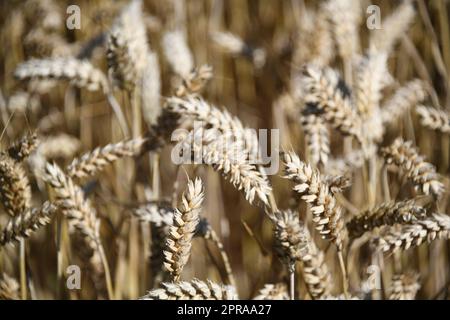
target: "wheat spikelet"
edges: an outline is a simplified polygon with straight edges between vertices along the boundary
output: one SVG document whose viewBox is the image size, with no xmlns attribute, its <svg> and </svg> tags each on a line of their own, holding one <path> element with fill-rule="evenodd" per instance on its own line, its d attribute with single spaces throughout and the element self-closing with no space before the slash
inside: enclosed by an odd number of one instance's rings
<svg viewBox="0 0 450 320">
<path fill-rule="evenodd" d="M 338 75 L 334 70 L 327 68 L 321 69 L 313 65 L 306 65 L 303 71 L 303 75 L 300 81 L 305 93 L 304 102 L 307 108 L 321 112 L 327 121 L 335 128 L 345 135 L 351 135 L 361 142 L 362 140 L 361 125 L 361 121 L 353 109 L 350 101 L 339 88 L 343 85 Z"/>
<path fill-rule="evenodd" d="M 21 165 L 8 156 L 0 155 L 0 200 L 8 214 L 12 216 L 20 215 L 30 207 L 31 195 L 31 190 L 28 179 Z"/>
<path fill-rule="evenodd" d="M 183 78 L 188 78 L 190 73 L 194 68 L 194 63 L 193 59 L 192 54 L 188 46 L 186 38 L 184 34 L 181 30 L 175 30 L 170 32 L 166 32 L 163 37 L 162 44 L 165 56 L 173 70 L 177 74 Z"/>
<path fill-rule="evenodd" d="M 20 298 L 19 290 L 20 288 L 19 284 L 16 279 L 13 278 L 4 273 L 0 279 L 0 300 L 19 300 Z"/>
<path fill-rule="evenodd" d="M 188 181 L 187 191 L 183 194 L 181 206 L 175 211 L 173 225 L 170 229 L 170 232 L 166 244 L 166 250 L 164 251 L 165 261 L 164 265 L 171 275 L 171 276 L 174 281 L 178 281 L 180 277 L 183 268 L 186 264 L 190 256 L 191 244 L 192 239 L 199 221 L 199 216 L 203 199 L 203 186 L 200 179 L 196 177 L 195 181 Z"/>
<path fill-rule="evenodd" d="M 109 91 L 107 80 L 104 74 L 93 66 L 90 62 L 73 58 L 55 58 L 51 59 L 43 59 L 39 60 L 35 59 L 30 60 L 19 65 L 15 71 L 15 77 L 21 80 L 31 80 L 35 79 L 50 80 L 65 80 L 70 82 L 74 85 L 81 88 L 85 88 L 90 91 L 102 90 L 105 93 Z"/>
<path fill-rule="evenodd" d="M 398 89 L 390 99 L 384 104 L 382 108 L 382 112 L 381 116 L 384 124 L 387 125 L 394 123 L 413 107 L 424 100 L 428 96 L 427 91 L 425 83 L 420 80 L 416 79 L 409 82 L 402 87 Z"/>
<path fill-rule="evenodd" d="M 295 264 L 302 254 L 302 246 L 307 240 L 302 233 L 300 222 L 297 214 L 289 210 L 275 213 L 273 219 L 275 242 L 275 251 L 280 259 L 286 266 L 290 273 L 295 272 Z"/>
<path fill-rule="evenodd" d="M 67 169 L 68 176 L 73 179 L 75 178 L 79 179 L 92 176 L 102 171 L 106 166 L 119 159 L 125 157 L 132 157 L 136 156 L 140 153 L 145 142 L 145 139 L 141 138 L 137 138 L 113 144 L 109 144 L 104 147 L 98 147 L 93 151 L 85 154 L 79 158 L 74 159 Z"/>
<path fill-rule="evenodd" d="M 414 300 L 421 286 L 419 282 L 420 275 L 412 272 L 408 272 L 404 274 L 398 274 L 393 276 L 389 298 L 391 300 Z"/>
<path fill-rule="evenodd" d="M 370 42 L 370 50 L 390 53 L 392 50 L 397 40 L 401 38 L 407 31 L 415 16 L 414 8 L 411 1 L 407 0 L 397 7 L 395 11 L 387 17 L 383 19 L 381 29 L 376 29 L 371 31 Z"/>
<path fill-rule="evenodd" d="M 264 285 L 264 287 L 260 289 L 258 293 L 253 299 L 254 300 L 289 300 L 289 296 L 288 292 L 287 287 L 284 283 L 278 283 L 276 284 L 268 284 Z"/>
<path fill-rule="evenodd" d="M 55 213 L 56 209 L 57 208 L 48 202 L 45 202 L 40 209 L 29 209 L 20 214 L 17 215 L 10 220 L 0 233 L 0 246 L 3 246 L 14 241 L 20 242 L 20 238 L 21 239 L 29 237 L 32 233 L 41 227 L 47 225 L 51 220 L 52 215 Z"/>
<path fill-rule="evenodd" d="M 330 22 L 335 41 L 337 45 L 340 55 L 344 60 L 349 59 L 351 60 L 352 56 L 359 51 L 359 38 L 358 29 L 361 18 L 361 8 L 359 0 L 329 0 L 323 4 L 322 7 Z"/>
<path fill-rule="evenodd" d="M 149 52 L 149 48 L 147 42 L 146 30 L 142 15 L 142 0 L 132 0 L 122 11 L 115 21 L 108 35 L 107 52 L 108 67 L 113 78 L 114 84 L 122 89 L 130 91 L 141 81 L 143 73 L 147 63 L 147 59 Z"/>
<path fill-rule="evenodd" d="M 11 158 L 18 162 L 22 161 L 26 158 L 35 150 L 38 145 L 38 141 L 37 134 L 33 134 L 25 136 L 18 141 L 14 143 L 8 148 L 7 153 Z"/>
<path fill-rule="evenodd" d="M 141 100 L 142 114 L 144 119 L 146 123 L 149 127 L 156 124 L 158 117 L 161 113 L 161 105 L 160 101 L 161 87 L 161 78 L 160 71 L 157 54 L 152 52 L 148 55 L 145 68 L 143 72 L 141 88 Z"/>
<path fill-rule="evenodd" d="M 342 216 L 342 210 L 337 204 L 328 187 L 321 179 L 320 173 L 309 165 L 302 162 L 294 152 L 284 153 L 285 170 L 284 177 L 290 179 L 296 184 L 293 190 L 300 194 L 302 199 L 311 205 L 311 210 L 316 227 L 323 238 L 331 241 L 336 244 L 338 250 L 342 250 L 344 241 L 346 237 L 346 231 L 344 227 Z"/>
<path fill-rule="evenodd" d="M 395 229 L 392 227 L 387 227 L 381 235 L 373 240 L 375 246 L 385 253 L 391 253 L 401 249 L 406 250 L 412 247 L 415 247 L 427 242 L 429 243 L 436 239 L 450 239 L 450 217 L 443 214 L 432 214 L 431 216 L 406 225 L 402 225 L 399 229 Z"/>
<path fill-rule="evenodd" d="M 446 134 L 450 134 L 450 115 L 444 111 L 433 108 L 420 105 L 416 107 L 416 111 L 419 115 L 422 126 L 423 126 L 432 130 L 438 131 Z"/>
<path fill-rule="evenodd" d="M 213 75 L 212 68 L 208 65 L 203 65 L 191 71 L 186 77 L 182 79 L 182 83 L 176 90 L 175 95 L 179 97 L 187 96 L 187 95 L 199 93 L 203 89 L 207 82 L 211 79 Z"/>
<path fill-rule="evenodd" d="M 313 164 L 316 166 L 320 164 L 326 165 L 330 152 L 329 132 L 326 124 L 323 119 L 319 116 L 312 114 L 303 114 L 300 119 L 305 135 L 306 144 L 308 145 L 311 162 Z"/>
<path fill-rule="evenodd" d="M 271 190 L 267 177 L 264 175 L 251 163 L 250 158 L 259 154 L 258 140 L 254 132 L 245 128 L 239 120 L 228 113 L 210 105 L 201 99 L 189 97 L 187 99 L 171 98 L 168 101 L 168 110 L 185 118 L 201 121 L 206 130 L 201 132 L 202 154 L 203 163 L 210 165 L 216 170 L 220 172 L 239 190 L 243 190 L 247 200 L 252 203 L 256 195 L 262 203 L 268 204 L 268 196 Z M 197 133 L 191 132 L 191 138 Z M 186 144 L 192 141 L 186 138 Z"/>
<path fill-rule="evenodd" d="M 184 281 L 173 283 L 162 283 L 163 288 L 150 291 L 147 295 L 140 298 L 143 300 L 236 300 L 237 296 L 235 288 L 231 286 L 227 286 L 215 283 L 209 280 L 205 282 L 197 279 L 194 279 L 189 282 Z"/>
<path fill-rule="evenodd" d="M 425 161 L 423 156 L 419 154 L 416 148 L 414 148 L 411 141 L 405 141 L 401 138 L 397 138 L 390 146 L 382 149 L 382 153 L 387 163 L 389 164 L 393 163 L 397 166 L 404 170 L 407 176 L 415 186 L 416 190 L 419 190 L 425 194 L 432 194 L 438 198 L 444 191 L 444 185 L 439 181 L 439 177 L 433 165 Z"/>
<path fill-rule="evenodd" d="M 402 224 L 406 224 L 418 219 L 423 219 L 426 215 L 425 209 L 416 205 L 414 200 L 405 200 L 407 201 L 395 202 L 389 202 L 383 203 L 372 209 L 365 211 L 352 219 L 347 223 L 347 227 L 350 237 L 354 238 L 362 236 L 365 232 L 387 225 Z"/>
</svg>

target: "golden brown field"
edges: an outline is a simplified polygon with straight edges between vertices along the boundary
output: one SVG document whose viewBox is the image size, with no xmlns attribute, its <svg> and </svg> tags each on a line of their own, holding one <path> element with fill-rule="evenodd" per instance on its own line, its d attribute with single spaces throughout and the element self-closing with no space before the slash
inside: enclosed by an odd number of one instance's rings
<svg viewBox="0 0 450 320">
<path fill-rule="evenodd" d="M 159 0 L 89 1 L 24 0 L 0 2 L 0 299 L 331 299 L 448 299 L 450 286 L 450 29 L 449 24 L 450 2 L 446 0 L 363 1 L 355 0 Z"/>
</svg>

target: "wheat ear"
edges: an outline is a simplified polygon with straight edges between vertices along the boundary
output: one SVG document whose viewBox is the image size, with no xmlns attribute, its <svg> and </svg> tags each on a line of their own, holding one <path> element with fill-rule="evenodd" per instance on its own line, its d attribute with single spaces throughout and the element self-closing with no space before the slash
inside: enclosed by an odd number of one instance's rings
<svg viewBox="0 0 450 320">
<path fill-rule="evenodd" d="M 289 296 L 287 288 L 285 284 L 283 283 L 278 283 L 276 284 L 268 284 L 264 285 L 264 287 L 260 289 L 258 293 L 253 299 L 254 300 L 289 300 Z"/>
<path fill-rule="evenodd" d="M 153 290 L 141 298 L 143 300 L 234 300 L 238 299 L 235 288 L 231 286 L 227 286 L 215 283 L 209 280 L 205 282 L 197 279 L 194 279 L 188 282 L 184 281 L 173 283 L 162 283 L 163 288 Z"/>
<path fill-rule="evenodd" d="M 396 41 L 402 37 L 406 33 L 409 26 L 412 22 L 415 16 L 414 8 L 411 1 L 407 0 L 397 7 L 394 12 L 387 17 L 383 19 L 382 26 L 380 29 L 371 30 L 370 41 L 370 50 L 374 51 L 391 53 Z"/>
<path fill-rule="evenodd" d="M 418 219 L 426 218 L 426 212 L 424 208 L 416 205 L 414 200 L 405 200 L 407 201 L 395 202 L 389 202 L 383 203 L 372 209 L 365 211 L 358 216 L 350 220 L 347 224 L 347 228 L 349 232 L 349 236 L 352 238 L 356 238 L 362 236 L 363 234 L 376 228 L 388 225 L 401 224 L 406 224 Z"/>
<path fill-rule="evenodd" d="M 4 273 L 0 279 L 0 300 L 19 300 L 20 298 L 19 290 L 20 288 L 19 284 L 16 279 L 13 278 Z"/>
<path fill-rule="evenodd" d="M 189 258 L 191 249 L 191 243 L 197 226 L 199 222 L 199 216 L 204 195 L 203 190 L 203 185 L 200 179 L 198 177 L 193 181 L 188 181 L 187 191 L 183 194 L 181 206 L 175 211 L 173 225 L 170 230 L 166 244 L 166 249 L 164 252 L 165 260 L 164 265 L 171 275 L 171 277 L 174 281 L 178 281 L 180 277 L 183 268 L 186 264 Z"/>
<path fill-rule="evenodd" d="M 271 189 L 267 176 L 262 173 L 252 162 L 252 157 L 258 156 L 259 145 L 256 133 L 243 126 L 239 119 L 230 115 L 227 111 L 223 111 L 209 104 L 200 98 L 189 97 L 185 99 L 175 98 L 169 98 L 167 106 L 167 110 L 180 116 L 184 120 L 189 119 L 203 122 L 203 127 L 209 127 L 205 131 L 191 132 L 189 137 L 191 140 L 186 137 L 185 142 L 191 144 L 196 134 L 201 134 L 202 151 L 201 155 L 203 162 L 211 166 L 216 170 L 220 172 L 239 190 L 243 191 L 248 201 L 252 204 L 256 195 L 260 201 L 267 205 Z"/>
<path fill-rule="evenodd" d="M 46 201 L 41 208 L 35 209 L 28 209 L 22 213 L 17 215 L 10 220 L 3 229 L 0 233 L 0 246 L 3 246 L 14 241 L 18 242 L 24 238 L 28 238 L 33 232 L 37 230 L 41 227 L 46 225 L 50 222 L 52 217 L 56 210 L 56 207 Z"/>
<path fill-rule="evenodd" d="M 401 138 L 397 138 L 391 145 L 382 149 L 382 153 L 387 163 L 389 164 L 393 163 L 405 171 L 407 176 L 415 186 L 416 190 L 420 190 L 425 194 L 432 194 L 438 198 L 444 191 L 444 187 L 443 183 L 439 181 L 439 177 L 434 166 L 424 160 L 424 157 L 419 154 L 416 148 L 414 148 L 411 141 L 405 141 Z"/>
<path fill-rule="evenodd" d="M 421 286 L 419 282 L 420 278 L 418 274 L 411 272 L 407 272 L 403 274 L 398 274 L 393 276 L 389 298 L 391 300 L 414 300 Z"/>
<path fill-rule="evenodd" d="M 114 80 L 114 84 L 125 90 L 132 91 L 137 84 L 141 81 L 143 73 L 146 67 L 149 50 L 147 39 L 145 26 L 142 14 L 142 0 L 132 0 L 121 12 L 115 21 L 108 35 L 107 50 L 107 58 L 109 70 Z"/>
<path fill-rule="evenodd" d="M 37 147 L 39 142 L 36 133 L 25 136 L 18 141 L 12 144 L 7 150 L 7 154 L 13 159 L 18 162 L 22 161 L 30 155 Z"/>
<path fill-rule="evenodd" d="M 109 269 L 100 239 L 99 228 L 100 230 L 100 221 L 97 217 L 96 213 L 89 200 L 85 199 L 82 189 L 74 183 L 72 179 L 63 172 L 57 164 L 47 164 L 44 179 L 47 184 L 54 190 L 56 198 L 55 204 L 60 208 L 62 212 L 68 219 L 71 233 L 77 230 L 82 237 L 87 250 L 91 253 L 90 261 L 94 269 L 101 273 L 105 273 L 108 292 L 110 299 L 113 297 L 112 283 L 110 278 Z"/>
<path fill-rule="evenodd" d="M 318 166 L 319 164 L 326 165 L 330 154 L 330 150 L 329 133 L 326 123 L 322 117 L 312 114 L 301 114 L 300 120 L 305 136 L 306 143 L 309 149 L 309 154 L 312 165 Z"/>
<path fill-rule="evenodd" d="M 33 59 L 19 65 L 15 71 L 15 77 L 21 80 L 32 80 L 36 79 L 49 80 L 63 80 L 68 81 L 74 85 L 81 88 L 85 88 L 90 91 L 94 91 L 101 90 L 105 95 L 118 120 L 124 134 L 128 136 L 128 127 L 124 116 L 120 107 L 112 94 L 106 77 L 101 70 L 94 67 L 89 61 L 81 60 L 70 57 L 66 58 L 40 59 L 42 60 Z"/>
<path fill-rule="evenodd" d="M 446 134 L 450 134 L 450 116 L 447 112 L 433 108 L 420 105 L 416 107 L 416 111 L 419 115 L 422 126 Z"/>
<path fill-rule="evenodd" d="M 352 107 L 351 102 L 346 96 L 342 88 L 344 85 L 336 71 L 328 68 L 321 69 L 313 65 L 306 65 L 303 70 L 303 74 L 300 80 L 305 95 L 303 99 L 307 108 L 318 113 L 322 113 L 325 119 L 335 128 L 345 135 L 350 135 L 357 139 L 357 141 L 362 142 L 361 120 Z"/>
<path fill-rule="evenodd" d="M 422 81 L 417 79 L 409 82 L 402 87 L 397 90 L 394 94 L 382 107 L 381 115 L 383 123 L 387 125 L 394 123 L 412 108 L 416 106 L 419 103 L 426 99 L 427 95 L 428 97 L 426 84 Z"/>
<path fill-rule="evenodd" d="M 30 208 L 31 196 L 31 190 L 28 179 L 20 163 L 18 163 L 8 156 L 0 155 L 0 200 L 8 214 L 12 216 L 16 216 L 21 214 L 29 208 Z"/>
<path fill-rule="evenodd" d="M 434 240 L 442 238 L 445 239 L 450 239 L 450 218 L 448 215 L 440 214 L 434 214 L 429 217 L 414 222 L 406 225 L 402 225 L 400 228 L 396 229 L 393 227 L 389 227 L 378 237 L 373 240 L 374 244 L 382 251 L 386 253 L 391 253 L 401 249 L 406 250 L 412 247 L 416 247 L 425 242 L 429 243 Z"/>
<path fill-rule="evenodd" d="M 124 157 L 133 157 L 139 155 L 146 140 L 142 138 L 133 139 L 124 141 L 114 144 L 109 144 L 104 147 L 98 147 L 93 151 L 85 154 L 79 158 L 74 159 L 72 163 L 67 167 L 68 176 L 74 179 L 75 178 L 79 179 L 83 178 L 90 177 L 102 171 L 107 166 L 113 162 Z"/>
<path fill-rule="evenodd" d="M 165 33 L 162 40 L 162 45 L 164 52 L 165 57 L 176 74 L 177 74 L 183 78 L 187 78 L 192 70 L 194 69 L 194 62 L 192 54 L 188 46 L 186 37 L 182 30 L 174 30 Z"/>
</svg>

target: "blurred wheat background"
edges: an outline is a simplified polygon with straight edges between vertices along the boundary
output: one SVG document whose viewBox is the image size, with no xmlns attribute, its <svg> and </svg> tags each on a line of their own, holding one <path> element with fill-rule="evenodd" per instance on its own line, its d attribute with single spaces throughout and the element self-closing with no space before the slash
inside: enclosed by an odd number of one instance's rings
<svg viewBox="0 0 450 320">
<path fill-rule="evenodd" d="M 449 161 L 450 107 L 450 1 L 258 0 L 82 1 L 25 0 L 0 2 L 0 148 L 0 245 L 0 299 L 107 299 L 166 298 L 317 299 L 448 299 L 450 275 Z M 170 133 L 179 126 L 191 130 L 192 120 L 201 120 L 225 134 L 229 128 L 279 129 L 280 171 L 269 176 L 259 167 L 231 169 L 231 173 L 216 159 L 205 165 L 174 165 Z M 66 284 L 70 264 L 81 267 L 81 290 L 70 290 Z M 67 8 L 75 3 L 80 9 L 81 29 L 66 28 Z M 367 19 L 373 18 L 372 4 L 379 7 L 381 29 L 369 30 Z M 221 140 L 207 142 L 219 150 Z"/>
</svg>

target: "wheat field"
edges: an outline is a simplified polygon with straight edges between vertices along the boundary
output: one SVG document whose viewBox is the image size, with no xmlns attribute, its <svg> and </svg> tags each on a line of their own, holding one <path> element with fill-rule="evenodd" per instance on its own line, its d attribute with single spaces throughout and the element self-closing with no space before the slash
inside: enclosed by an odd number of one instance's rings
<svg viewBox="0 0 450 320">
<path fill-rule="evenodd" d="M 129 299 L 298 300 L 343 299 L 380 300 L 449 299 L 450 276 L 450 2 L 446 0 L 320 0 L 153 0 L 87 1 L 25 0 L 0 2 L 0 299 Z"/>
</svg>

